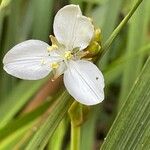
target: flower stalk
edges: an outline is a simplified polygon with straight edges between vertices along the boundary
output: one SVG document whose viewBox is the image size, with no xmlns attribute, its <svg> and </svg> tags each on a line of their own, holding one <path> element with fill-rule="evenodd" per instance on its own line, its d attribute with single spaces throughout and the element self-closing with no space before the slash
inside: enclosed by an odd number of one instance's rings
<svg viewBox="0 0 150 150">
<path fill-rule="evenodd" d="M 85 121 L 88 115 L 89 109 L 89 107 L 83 105 L 77 102 L 74 102 L 71 106 L 68 111 L 71 121 L 71 150 L 80 150 L 80 134 L 81 126 Z"/>
<path fill-rule="evenodd" d="M 69 149 L 74 150 L 80 150 L 80 131 L 81 129 L 80 128 L 82 127 L 78 126 L 74 126 L 72 122 L 71 123 L 71 148 Z"/>
</svg>

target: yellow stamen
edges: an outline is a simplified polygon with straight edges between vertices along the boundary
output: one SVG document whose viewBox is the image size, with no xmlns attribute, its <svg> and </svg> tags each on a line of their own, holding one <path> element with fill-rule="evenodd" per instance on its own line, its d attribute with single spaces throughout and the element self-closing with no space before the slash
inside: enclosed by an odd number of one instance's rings
<svg viewBox="0 0 150 150">
<path fill-rule="evenodd" d="M 44 59 L 42 59 L 41 62 L 42 65 L 45 65 L 46 63 Z"/>
<path fill-rule="evenodd" d="M 66 58 L 64 59 L 70 60 L 73 56 L 71 53 L 71 51 L 66 51 L 64 57 Z"/>
<path fill-rule="evenodd" d="M 94 37 L 94 41 L 99 42 L 101 42 L 101 32 L 100 28 L 96 28 L 98 29 L 95 29 Z"/>
<path fill-rule="evenodd" d="M 55 37 L 52 35 L 49 36 L 52 43 L 52 45 L 59 45 L 59 43 L 56 38 L 57 37 Z"/>
<path fill-rule="evenodd" d="M 58 46 L 57 45 L 53 45 L 51 46 L 55 49 L 58 49 Z"/>
<path fill-rule="evenodd" d="M 51 63 L 52 70 L 53 69 L 57 69 L 59 67 L 59 63 L 55 62 Z"/>
<path fill-rule="evenodd" d="M 58 49 L 58 46 L 57 45 L 54 45 L 47 47 L 47 49 L 50 53 L 50 51 Z"/>
</svg>

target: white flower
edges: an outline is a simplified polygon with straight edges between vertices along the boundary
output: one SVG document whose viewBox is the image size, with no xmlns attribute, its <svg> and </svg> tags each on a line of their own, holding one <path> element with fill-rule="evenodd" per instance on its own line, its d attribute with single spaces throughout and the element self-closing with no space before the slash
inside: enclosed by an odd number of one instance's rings
<svg viewBox="0 0 150 150">
<path fill-rule="evenodd" d="M 93 36 L 94 32 L 94 28 L 90 20 L 86 17 L 82 15 L 80 8 L 76 5 L 67 5 L 58 11 L 55 17 L 54 22 L 54 31 L 55 37 L 51 36 L 52 46 L 50 46 L 46 43 L 42 41 L 36 40 L 28 40 L 17 45 L 12 48 L 5 56 L 3 60 L 4 65 L 4 69 L 7 73 L 19 78 L 24 79 L 31 80 L 35 80 L 43 78 L 48 75 L 51 71 L 55 72 L 54 78 L 56 78 L 62 74 L 64 74 L 64 82 L 65 86 L 70 94 L 78 101 L 83 104 L 88 105 L 93 105 L 101 102 L 104 98 L 104 90 L 103 92 L 104 84 L 104 79 L 102 74 L 98 68 L 92 63 L 86 60 L 80 60 L 86 53 L 83 49 L 85 49 L 89 44 Z"/>
</svg>

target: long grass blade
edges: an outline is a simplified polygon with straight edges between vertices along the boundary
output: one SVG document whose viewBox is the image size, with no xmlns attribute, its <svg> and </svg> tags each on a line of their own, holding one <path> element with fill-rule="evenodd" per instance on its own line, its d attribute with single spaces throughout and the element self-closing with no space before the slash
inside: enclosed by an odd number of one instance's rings
<svg viewBox="0 0 150 150">
<path fill-rule="evenodd" d="M 150 106 L 150 68 L 149 70 L 150 62 L 150 58 L 149 58 L 142 71 L 140 75 L 137 79 L 126 101 L 116 119 L 112 126 L 110 131 L 107 136 L 101 148 L 101 150 L 128 150 L 132 149 L 141 150 L 136 148 L 148 146 L 144 144 L 148 144 L 150 147 L 150 143 L 147 140 L 148 137 L 150 137 L 150 131 L 149 133 L 150 127 L 150 110 L 149 112 Z M 136 142 L 139 141 L 141 142 Z"/>
<path fill-rule="evenodd" d="M 38 150 L 36 149 L 42 150 L 46 145 L 50 137 L 51 137 L 55 130 L 58 125 L 64 116 L 67 112 L 72 102 L 71 100 L 70 102 L 70 95 L 66 92 L 64 92 L 60 97 L 57 102 L 55 106 L 51 109 L 51 113 L 48 116 L 46 120 L 35 134 L 28 144 L 25 149 L 28 150 Z"/>
<path fill-rule="evenodd" d="M 4 98 L 4 102 L 0 105 L 0 127 L 1 127 L 7 124 L 17 113 L 30 99 L 41 86 L 42 85 L 45 83 L 46 79 L 38 81 L 23 81 L 17 86 L 16 87 L 12 92 L 6 99 L 6 101 Z"/>
<path fill-rule="evenodd" d="M 104 44 L 102 48 L 103 52 L 101 56 L 103 56 L 110 46 L 114 40 L 120 32 L 122 29 L 126 24 L 131 17 L 134 13 L 138 7 L 142 2 L 144 0 L 137 0 L 137 1 L 133 7 L 123 20 L 121 22 L 113 32 Z"/>
<path fill-rule="evenodd" d="M 150 4 L 149 0 L 145 0 L 133 16 L 129 24 L 129 28 L 128 32 L 127 43 L 126 51 L 124 55 L 126 55 L 126 57 L 129 57 L 137 52 L 137 50 L 147 43 L 147 34 L 149 23 L 149 16 L 148 18 L 150 8 Z M 119 107 L 120 109 L 123 102 L 123 100 L 126 96 L 127 95 L 140 72 L 145 58 L 145 54 L 144 53 L 140 55 L 139 55 L 135 58 L 131 60 L 130 58 L 123 67 L 124 68 L 123 75 L 122 87 L 121 90 L 119 103 Z M 134 65 L 134 70 L 133 68 Z"/>
</svg>

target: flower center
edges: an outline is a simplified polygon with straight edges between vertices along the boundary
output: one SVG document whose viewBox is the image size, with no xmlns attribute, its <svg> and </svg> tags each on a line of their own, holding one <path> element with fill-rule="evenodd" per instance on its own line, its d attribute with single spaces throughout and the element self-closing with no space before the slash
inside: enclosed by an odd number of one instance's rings
<svg viewBox="0 0 150 150">
<path fill-rule="evenodd" d="M 64 57 L 67 61 L 68 60 L 72 59 L 73 55 L 72 55 L 71 51 L 65 51 Z"/>
</svg>

